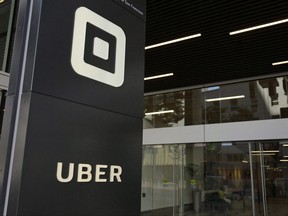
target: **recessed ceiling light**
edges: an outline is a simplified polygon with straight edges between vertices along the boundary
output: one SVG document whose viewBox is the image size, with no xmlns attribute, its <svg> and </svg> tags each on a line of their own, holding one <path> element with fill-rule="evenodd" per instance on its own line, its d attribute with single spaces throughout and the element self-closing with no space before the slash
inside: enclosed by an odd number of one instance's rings
<svg viewBox="0 0 288 216">
<path fill-rule="evenodd" d="M 245 98 L 245 95 L 240 95 L 238 96 L 223 97 L 219 98 L 206 99 L 206 102 L 220 101 L 225 100 L 237 99 L 241 98 Z"/>
<path fill-rule="evenodd" d="M 261 152 L 265 153 L 277 153 L 280 151 L 278 150 L 265 150 Z M 259 153 L 262 151 L 251 151 L 251 153 Z"/>
<path fill-rule="evenodd" d="M 144 80 L 148 80 L 160 78 L 171 76 L 175 75 L 172 73 L 168 73 L 166 74 L 158 75 L 149 77 L 145 77 Z"/>
<path fill-rule="evenodd" d="M 221 88 L 218 86 L 210 86 L 212 87 L 207 87 L 207 91 L 211 91 L 218 90 Z"/>
<path fill-rule="evenodd" d="M 274 66 L 284 64 L 288 64 L 288 61 L 280 61 L 282 62 L 277 62 L 271 64 Z"/>
<path fill-rule="evenodd" d="M 277 154 L 273 153 L 269 153 L 257 154 L 253 153 L 255 154 L 252 154 L 252 156 L 274 156 Z"/>
<path fill-rule="evenodd" d="M 153 112 L 145 113 L 146 116 L 149 115 L 165 114 L 168 113 L 174 113 L 174 110 L 164 110 L 166 111 L 161 111 Z"/>
<path fill-rule="evenodd" d="M 158 149 L 163 148 L 163 146 L 161 145 L 154 145 L 151 147 Z"/>
<path fill-rule="evenodd" d="M 238 34 L 246 32 L 255 30 L 268 27 L 275 25 L 282 24 L 288 22 L 288 19 L 284 19 L 282 20 L 281 20 L 273 22 L 260 25 L 256 26 L 243 29 L 231 32 L 228 34 L 233 35 Z"/>
<path fill-rule="evenodd" d="M 196 34 L 180 38 L 172 40 L 171 40 L 164 42 L 152 45 L 147 46 L 146 45 L 145 50 L 154 48 L 170 44 L 175 43 L 182 41 L 191 39 L 196 38 L 201 36 L 201 34 L 199 33 L 197 34 Z"/>
<path fill-rule="evenodd" d="M 224 147 L 231 146 L 234 144 L 228 142 L 226 143 L 224 143 L 220 144 Z"/>
</svg>

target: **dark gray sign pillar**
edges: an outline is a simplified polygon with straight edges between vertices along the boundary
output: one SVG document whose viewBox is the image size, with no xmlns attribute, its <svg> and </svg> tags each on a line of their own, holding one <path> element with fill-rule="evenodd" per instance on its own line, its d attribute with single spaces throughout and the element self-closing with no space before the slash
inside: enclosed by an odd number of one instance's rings
<svg viewBox="0 0 288 216">
<path fill-rule="evenodd" d="M 144 47 L 145 27 L 145 0 L 24 0 L 20 0 L 14 52 L 11 73 L 11 84 L 7 98 L 6 115 L 1 143 L 2 154 L 7 153 L 1 160 L 1 209 L 4 215 L 98 215 L 133 216 L 140 215 L 142 126 L 143 106 Z"/>
</svg>

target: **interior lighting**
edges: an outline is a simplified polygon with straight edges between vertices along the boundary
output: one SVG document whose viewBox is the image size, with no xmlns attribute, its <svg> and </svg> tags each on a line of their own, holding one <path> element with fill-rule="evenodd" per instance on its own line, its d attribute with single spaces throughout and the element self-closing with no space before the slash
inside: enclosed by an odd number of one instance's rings
<svg viewBox="0 0 288 216">
<path fill-rule="evenodd" d="M 175 75 L 172 73 L 168 73 L 166 74 L 158 75 L 149 77 L 145 77 L 144 80 L 148 80 L 160 78 L 171 76 Z"/>
<path fill-rule="evenodd" d="M 161 145 L 153 145 L 153 148 L 159 149 L 164 147 Z"/>
<path fill-rule="evenodd" d="M 273 153 L 268 153 L 258 154 L 260 153 L 256 154 L 255 153 L 251 155 L 254 156 L 261 156 L 259 155 L 268 156 L 274 156 L 277 154 Z"/>
<path fill-rule="evenodd" d="M 180 42 L 182 41 L 191 39 L 196 38 L 201 36 L 201 34 L 199 33 L 197 34 L 196 34 L 180 38 L 164 42 L 148 46 L 145 47 L 145 50 L 154 48 L 170 44 Z"/>
<path fill-rule="evenodd" d="M 280 61 L 282 62 L 277 62 L 271 64 L 274 66 L 284 64 L 288 64 L 288 61 Z"/>
<path fill-rule="evenodd" d="M 281 20 L 273 22 L 260 25 L 256 26 L 243 29 L 231 32 L 228 34 L 233 35 L 238 34 L 246 32 L 255 30 L 268 27 L 276 25 L 281 24 L 288 22 L 288 19 L 284 19 L 282 20 Z"/>
<path fill-rule="evenodd" d="M 6 0 L 0 0 L 0 3 L 2 3 Z"/>
<path fill-rule="evenodd" d="M 220 90 L 219 89 L 221 88 L 218 86 L 210 86 L 212 87 L 208 87 L 207 90 L 208 91 Z"/>
<path fill-rule="evenodd" d="M 283 144 L 284 147 L 288 147 L 288 144 Z"/>
<path fill-rule="evenodd" d="M 246 160 L 242 160 L 242 162 L 247 164 L 250 163 Z"/>
<path fill-rule="evenodd" d="M 221 144 L 223 147 L 232 146 L 232 143 L 230 143 L 226 142 L 228 143 L 223 143 Z"/>
<path fill-rule="evenodd" d="M 165 114 L 168 113 L 174 113 L 174 110 L 167 110 L 163 111 L 153 112 L 145 113 L 146 116 L 149 115 Z"/>
<path fill-rule="evenodd" d="M 265 150 L 261 152 L 265 153 L 279 153 L 279 150 Z M 251 151 L 251 153 L 260 153 L 261 151 Z"/>
<path fill-rule="evenodd" d="M 288 162 L 288 159 L 281 159 L 280 162 Z"/>
<path fill-rule="evenodd" d="M 237 99 L 241 98 L 245 98 L 245 95 L 240 95 L 238 96 L 223 97 L 219 98 L 206 99 L 206 102 L 220 101 L 225 100 Z"/>
</svg>

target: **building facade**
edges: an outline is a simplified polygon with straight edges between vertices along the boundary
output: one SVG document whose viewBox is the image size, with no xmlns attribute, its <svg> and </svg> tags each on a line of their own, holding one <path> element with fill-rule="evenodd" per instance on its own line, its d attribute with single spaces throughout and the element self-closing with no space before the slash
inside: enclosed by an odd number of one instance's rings
<svg viewBox="0 0 288 216">
<path fill-rule="evenodd" d="M 181 3 L 174 1 L 168 2 L 164 0 L 159 1 L 147 0 L 146 64 L 145 77 L 150 78 L 163 73 L 170 73 L 168 77 L 145 80 L 142 164 L 141 216 L 151 216 L 236 215 L 242 216 L 251 215 L 287 215 L 288 205 L 288 81 L 287 54 L 288 50 L 287 37 L 288 18 L 287 13 L 288 3 L 281 1 L 254 3 L 244 3 L 240 1 L 214 3 L 185 1 Z M 1 127 L 4 115 L 5 97 L 8 88 L 12 54 L 17 51 L 14 46 L 18 5 L 19 1 L 9 0 L 0 0 L 0 115 Z M 191 34 L 194 36 L 185 41 L 181 39 Z M 0 152 L 2 163 L 7 157 Z M 161 42 L 163 46 L 150 47 Z"/>
</svg>

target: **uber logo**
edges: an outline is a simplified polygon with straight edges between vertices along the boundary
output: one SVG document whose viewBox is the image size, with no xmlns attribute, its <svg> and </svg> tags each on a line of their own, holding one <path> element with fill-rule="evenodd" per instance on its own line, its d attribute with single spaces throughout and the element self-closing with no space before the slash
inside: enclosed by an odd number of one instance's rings
<svg viewBox="0 0 288 216">
<path fill-rule="evenodd" d="M 120 87 L 124 83 L 125 67 L 126 37 L 122 28 L 101 16 L 85 7 L 81 7 L 76 10 L 75 15 L 73 38 L 71 60 L 72 67 L 78 74 L 97 81 L 116 87 Z"/>
<path fill-rule="evenodd" d="M 86 164 L 80 163 L 82 164 L 78 164 L 78 168 L 76 172 L 77 173 L 76 177 L 76 181 L 79 182 L 85 183 L 93 181 L 93 176 L 95 182 L 122 182 L 121 176 L 122 174 L 122 167 L 117 165 L 110 165 L 100 164 L 96 164 L 94 169 L 92 165 L 88 164 Z M 63 183 L 67 183 L 72 181 L 74 177 L 74 167 L 75 167 L 74 163 L 69 163 L 68 176 L 67 173 L 65 177 L 63 177 L 63 163 L 58 161 L 57 166 L 56 177 L 59 182 Z"/>
</svg>

